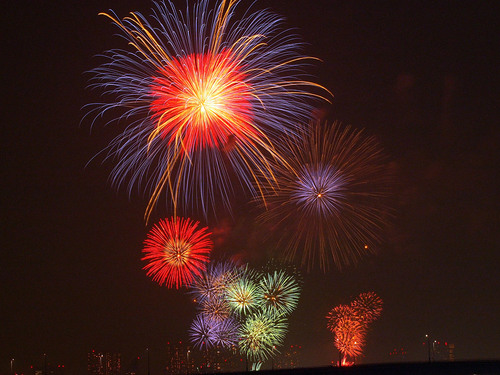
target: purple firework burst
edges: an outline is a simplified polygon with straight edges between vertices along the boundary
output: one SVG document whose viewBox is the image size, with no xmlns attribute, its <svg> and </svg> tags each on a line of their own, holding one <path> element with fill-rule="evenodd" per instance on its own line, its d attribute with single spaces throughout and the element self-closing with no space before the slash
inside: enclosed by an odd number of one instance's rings
<svg viewBox="0 0 500 375">
<path fill-rule="evenodd" d="M 265 197 L 267 209 L 260 218 L 271 225 L 284 248 L 286 257 L 291 260 L 298 260 L 309 269 L 318 264 L 325 271 L 332 263 L 339 268 L 356 262 L 366 254 L 374 252 L 383 240 L 383 235 L 391 215 L 391 190 L 393 173 L 380 145 L 374 137 L 366 135 L 361 131 L 339 123 L 327 124 L 314 123 L 306 129 L 299 139 L 291 137 L 283 141 L 287 151 L 286 163 L 275 164 L 276 176 L 280 187 L 273 191 L 269 188 L 266 192 Z"/>
<path fill-rule="evenodd" d="M 230 317 L 220 322 L 215 326 L 213 338 L 214 338 L 215 345 L 219 345 L 226 348 L 230 348 L 238 343 L 240 337 L 239 335 L 240 323 L 235 319 Z"/>
<path fill-rule="evenodd" d="M 290 193 L 291 199 L 296 201 L 298 209 L 302 211 L 305 215 L 320 215 L 326 217 L 333 215 L 338 215 L 342 208 L 342 203 L 345 199 L 346 179 L 339 170 L 333 166 L 326 164 L 318 163 L 316 164 L 305 164 L 299 174 L 296 189 Z"/>
<path fill-rule="evenodd" d="M 198 314 L 191 325 L 189 332 L 190 339 L 194 346 L 200 349 L 212 347 L 216 342 L 215 333 L 217 325 L 217 322 L 210 318 L 209 318 L 202 314 Z"/>
<path fill-rule="evenodd" d="M 220 299 L 224 298 L 227 288 L 235 279 L 237 275 L 236 267 L 234 263 L 229 261 L 223 262 L 212 262 L 208 264 L 207 269 L 195 278 L 191 286 L 192 290 L 191 292 L 195 297 L 198 302 L 202 303 L 206 300 L 214 298 Z"/>
</svg>

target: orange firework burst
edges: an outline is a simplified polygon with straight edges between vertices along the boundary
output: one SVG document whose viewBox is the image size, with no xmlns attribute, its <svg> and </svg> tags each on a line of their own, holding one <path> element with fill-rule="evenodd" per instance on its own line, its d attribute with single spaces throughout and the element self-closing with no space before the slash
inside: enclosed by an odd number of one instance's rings
<svg viewBox="0 0 500 375">
<path fill-rule="evenodd" d="M 142 252 L 146 254 L 142 259 L 150 262 L 143 268 L 147 270 L 147 275 L 150 276 L 161 285 L 165 284 L 168 288 L 174 286 L 177 288 L 190 285 L 194 277 L 200 275 L 206 268 L 212 246 L 212 242 L 209 237 L 211 233 L 206 232 L 208 228 L 198 229 L 199 222 L 195 222 L 189 219 L 177 218 L 163 220 L 153 227 L 145 241 L 145 246 Z"/>
<path fill-rule="evenodd" d="M 349 305 L 338 305 L 329 312 L 327 316 L 327 327 L 334 335 L 334 342 L 335 346 L 343 356 L 343 362 L 345 362 L 347 356 L 354 358 L 362 354 L 363 347 L 365 344 L 365 339 L 369 324 L 376 320 L 380 316 L 382 309 L 382 299 L 373 292 L 362 293 Z"/>
<path fill-rule="evenodd" d="M 332 309 L 327 316 L 327 326 L 335 336 L 334 343 L 337 349 L 345 356 L 355 357 L 361 354 L 365 339 L 366 329 L 366 324 L 357 319 L 356 313 L 351 306 L 345 305 L 340 305 Z"/>
<path fill-rule="evenodd" d="M 365 343 L 366 326 L 359 321 L 351 319 L 342 318 L 339 322 L 335 330 L 335 345 L 340 352 L 345 356 L 356 357 L 362 354 L 363 347 Z"/>
<path fill-rule="evenodd" d="M 330 311 L 326 317 L 327 319 L 327 326 L 333 333 L 339 324 L 342 319 L 349 319 L 353 316 L 353 312 L 350 306 L 346 305 L 338 305 Z"/>
</svg>

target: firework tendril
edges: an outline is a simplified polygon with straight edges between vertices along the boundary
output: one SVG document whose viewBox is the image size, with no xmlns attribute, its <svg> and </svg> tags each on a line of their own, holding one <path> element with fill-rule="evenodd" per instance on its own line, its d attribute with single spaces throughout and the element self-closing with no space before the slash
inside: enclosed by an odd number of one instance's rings
<svg viewBox="0 0 500 375">
<path fill-rule="evenodd" d="M 95 116 L 94 122 L 110 112 L 111 120 L 124 127 L 107 148 L 108 157 L 117 161 L 110 178 L 116 187 L 126 185 L 130 194 L 136 188 L 150 197 L 145 214 L 146 221 L 164 192 L 169 207 L 177 214 L 179 207 L 184 211 L 195 210 L 206 215 L 220 204 L 230 211 L 231 200 L 237 185 L 254 196 L 263 195 L 263 185 L 276 183 L 271 161 L 283 159 L 274 144 L 284 135 L 297 133 L 298 125 L 309 118 L 315 100 L 324 100 L 331 95 L 321 86 L 304 79 L 303 69 L 312 58 L 302 55 L 300 38 L 282 28 L 284 19 L 266 10 L 246 13 L 244 18 L 236 20 L 235 9 L 239 1 L 218 1 L 212 10 L 208 0 L 201 0 L 183 14 L 170 2 L 157 2 L 150 19 L 135 11 L 121 20 L 114 12 L 102 13 L 118 27 L 122 37 L 128 42 L 129 49 L 113 49 L 103 54 L 105 62 L 93 71 L 90 87 L 100 89 L 111 102 L 89 105 L 88 115 Z"/>
</svg>

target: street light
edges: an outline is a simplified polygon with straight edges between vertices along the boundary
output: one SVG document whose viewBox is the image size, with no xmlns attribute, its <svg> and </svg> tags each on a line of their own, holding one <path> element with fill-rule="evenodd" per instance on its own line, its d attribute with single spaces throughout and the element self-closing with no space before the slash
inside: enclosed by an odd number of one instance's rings
<svg viewBox="0 0 500 375">
<path fill-rule="evenodd" d="M 430 343 L 430 339 L 429 335 L 425 334 L 427 335 L 425 335 L 427 339 L 428 355 L 428 361 L 430 364 L 431 360 L 431 354 Z"/>
<path fill-rule="evenodd" d="M 147 354 L 147 375 L 150 375 L 150 363 L 149 348 L 146 348 Z"/>
<path fill-rule="evenodd" d="M 15 361 L 13 357 L 10 362 L 10 366 L 11 374 L 12 375 L 14 374 L 13 369 L 14 361 Z"/>
</svg>

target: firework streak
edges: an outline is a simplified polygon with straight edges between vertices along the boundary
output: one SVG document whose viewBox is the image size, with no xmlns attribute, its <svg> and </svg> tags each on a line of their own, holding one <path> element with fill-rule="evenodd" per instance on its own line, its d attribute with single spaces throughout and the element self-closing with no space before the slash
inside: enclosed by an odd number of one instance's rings
<svg viewBox="0 0 500 375">
<path fill-rule="evenodd" d="M 111 174 L 113 185 L 126 185 L 130 195 L 135 188 L 151 197 L 145 215 L 147 221 L 161 194 L 166 193 L 167 206 L 173 208 L 174 217 L 180 208 L 206 214 L 220 204 L 229 211 L 235 187 L 240 187 L 254 196 L 262 195 L 263 184 L 276 185 L 270 162 L 283 159 L 274 144 L 285 135 L 296 135 L 299 124 L 308 120 L 313 108 L 310 99 L 325 100 L 320 93 L 331 95 L 321 86 L 303 79 L 303 69 L 311 58 L 301 55 L 299 38 L 282 29 L 283 19 L 268 11 L 247 12 L 244 18 L 235 21 L 234 10 L 239 1 L 219 1 L 211 10 L 208 1 L 202 0 L 182 14 L 170 3 L 157 3 L 151 18 L 133 12 L 122 20 L 112 12 L 102 14 L 111 19 L 129 45 L 129 50 L 114 49 L 103 54 L 106 62 L 94 70 L 90 86 L 101 90 L 111 101 L 90 106 L 89 113 L 97 118 L 112 113 L 111 121 L 125 127 L 107 148 L 108 156 L 117 162 Z"/>
</svg>

